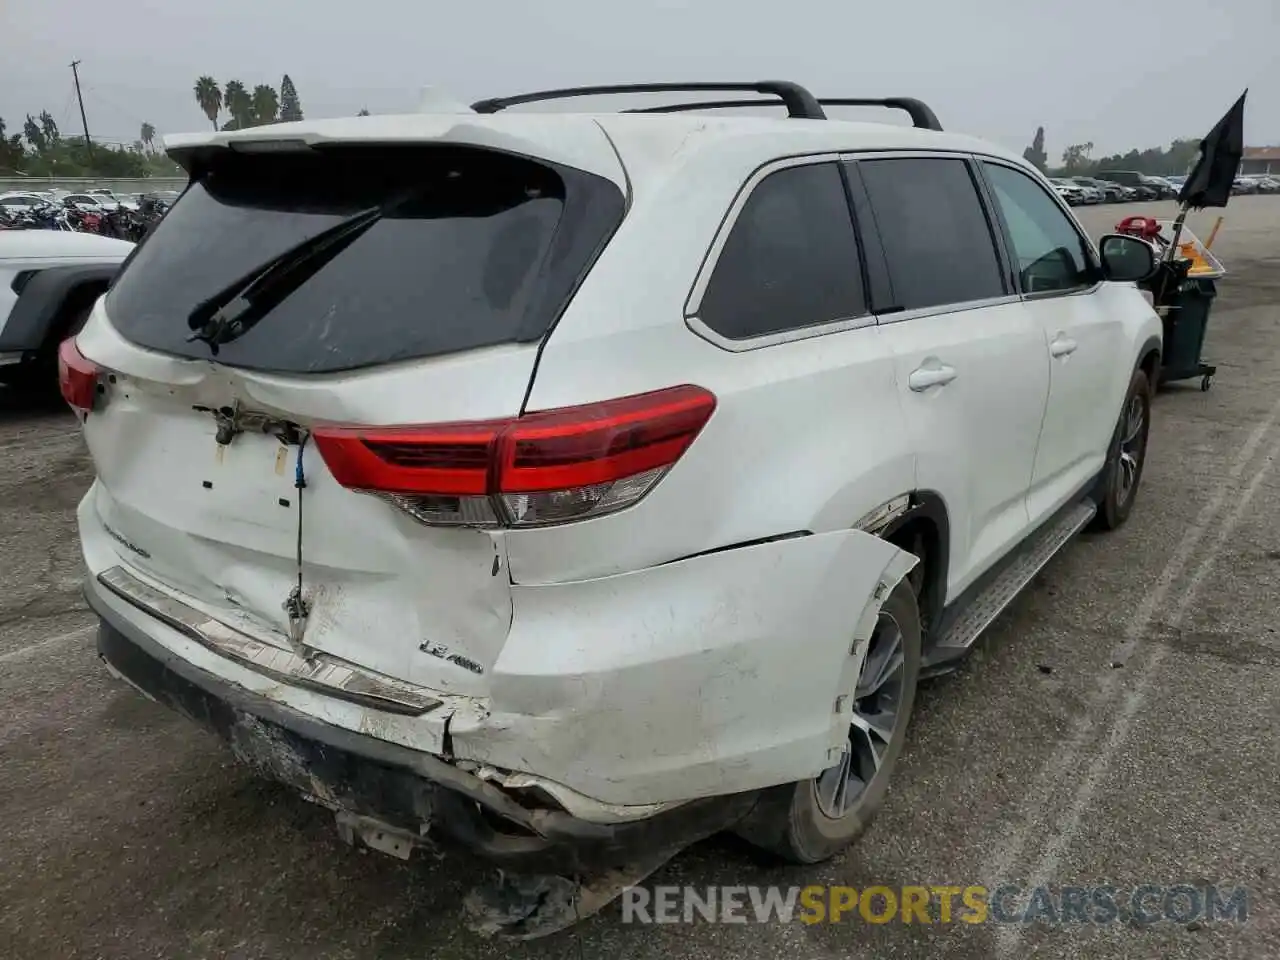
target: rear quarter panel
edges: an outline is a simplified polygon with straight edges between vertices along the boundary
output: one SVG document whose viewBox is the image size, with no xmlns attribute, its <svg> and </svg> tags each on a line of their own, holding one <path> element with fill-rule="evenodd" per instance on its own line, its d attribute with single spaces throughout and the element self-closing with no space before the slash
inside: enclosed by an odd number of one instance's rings
<svg viewBox="0 0 1280 960">
<path fill-rule="evenodd" d="M 847 528 L 874 506 L 914 487 L 914 462 L 897 397 L 892 353 L 874 325 L 735 353 L 712 344 L 691 330 L 684 318 L 686 300 L 737 192 L 760 164 L 759 144 L 730 144 L 689 158 L 673 177 L 639 195 L 617 234 L 545 344 L 527 407 L 528 411 L 585 403 L 692 382 L 713 391 L 719 400 L 715 414 L 685 456 L 643 501 L 617 514 L 560 527 L 512 531 L 508 538 L 510 570 L 516 583 L 551 583 L 637 570 L 701 552 L 802 531 L 822 532 Z"/>
</svg>

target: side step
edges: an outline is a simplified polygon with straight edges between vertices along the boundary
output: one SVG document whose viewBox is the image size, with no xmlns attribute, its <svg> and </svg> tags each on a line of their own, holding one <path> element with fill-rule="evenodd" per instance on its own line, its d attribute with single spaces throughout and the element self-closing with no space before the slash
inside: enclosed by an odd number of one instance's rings
<svg viewBox="0 0 1280 960">
<path fill-rule="evenodd" d="M 991 581 L 965 608 L 926 658 L 926 669 L 950 662 L 968 650 L 982 633 L 1065 545 L 1094 518 L 1097 508 L 1093 502 L 1087 500 L 1074 505 L 1035 534 L 1032 540 L 1024 546 L 1020 554 Z"/>
</svg>

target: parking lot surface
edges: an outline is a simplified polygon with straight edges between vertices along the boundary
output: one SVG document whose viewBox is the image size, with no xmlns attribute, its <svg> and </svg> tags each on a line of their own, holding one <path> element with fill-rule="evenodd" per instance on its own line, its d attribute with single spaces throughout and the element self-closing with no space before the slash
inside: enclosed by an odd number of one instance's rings
<svg viewBox="0 0 1280 960">
<path fill-rule="evenodd" d="M 82 604 L 74 509 L 93 475 L 73 419 L 57 407 L 0 394 L 0 821 L 0 943 L 6 956 L 29 958 L 480 958 L 509 956 L 615 958 L 868 957 L 1255 958 L 1280 956 L 1280 638 L 1275 617 L 1280 561 L 1280 196 L 1234 198 L 1214 250 L 1230 272 L 1220 283 L 1205 355 L 1220 368 L 1211 392 L 1190 381 L 1158 395 L 1143 487 L 1131 522 L 1116 535 L 1083 537 L 1068 548 L 994 626 L 961 671 L 926 684 L 885 808 L 864 841 L 836 861 L 810 868 L 768 866 L 739 843 L 720 838 L 689 849 L 650 880 L 651 884 L 926 886 L 1212 884 L 1249 890 L 1247 922 L 1066 924 L 869 924 L 855 915 L 838 924 L 626 924 L 617 903 L 568 933 L 525 945 L 478 938 L 462 923 L 461 900 L 486 872 L 457 856 L 406 863 L 341 845 L 329 814 L 246 772 L 215 740 L 110 678 L 94 655 L 91 617 Z M 1171 214 L 1171 204 L 1085 208 L 1079 215 L 1097 236 L 1128 212 Z M 1192 220 L 1205 237 L 1215 212 Z"/>
</svg>

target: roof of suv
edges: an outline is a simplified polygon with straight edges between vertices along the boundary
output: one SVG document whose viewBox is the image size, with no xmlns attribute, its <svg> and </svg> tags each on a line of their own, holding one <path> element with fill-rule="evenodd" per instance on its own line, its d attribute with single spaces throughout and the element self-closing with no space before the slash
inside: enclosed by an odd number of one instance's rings
<svg viewBox="0 0 1280 960">
<path fill-rule="evenodd" d="M 204 149 L 223 147 L 244 151 L 269 150 L 291 144 L 301 149 L 320 144 L 441 142 L 485 146 L 550 160 L 608 177 L 624 187 L 637 179 L 658 175 L 692 155 L 731 145 L 754 156 L 756 165 L 791 155 L 866 151 L 919 150 L 984 153 L 1028 166 L 1022 158 L 988 142 L 963 135 L 886 123 L 697 114 L 585 113 L 519 113 L 483 114 L 467 112 L 391 115 L 300 121 L 242 130 L 166 136 L 165 147 L 180 162 Z"/>
</svg>

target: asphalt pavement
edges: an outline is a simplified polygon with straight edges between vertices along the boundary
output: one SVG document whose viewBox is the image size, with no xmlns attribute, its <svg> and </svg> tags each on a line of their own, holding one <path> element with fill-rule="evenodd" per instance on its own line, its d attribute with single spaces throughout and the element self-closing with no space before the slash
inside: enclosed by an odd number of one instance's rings
<svg viewBox="0 0 1280 960">
<path fill-rule="evenodd" d="M 925 685 L 886 807 L 863 842 L 836 861 L 810 868 L 772 866 L 734 840 L 718 838 L 689 849 L 647 882 L 651 885 L 987 886 L 1192 887 L 1247 890 L 1247 919 L 1093 923 L 870 923 L 855 914 L 838 924 L 625 923 L 617 903 L 567 933 L 526 945 L 479 938 L 462 923 L 461 900 L 487 872 L 461 857 L 402 862 L 342 845 L 329 814 L 239 767 L 217 741 L 112 679 L 94 656 L 91 617 L 82 603 L 74 511 L 93 474 L 73 419 L 59 408 L 0 393 L 0 942 L 2 955 L 25 958 L 386 958 L 736 958 L 751 957 L 1134 958 L 1280 957 L 1280 640 L 1275 616 L 1280 550 L 1280 196 L 1234 199 L 1213 250 L 1227 266 L 1205 353 L 1220 369 L 1209 393 L 1193 382 L 1168 388 L 1156 398 L 1148 462 L 1135 513 L 1118 534 L 1082 537 L 1059 556 L 987 634 L 961 671 Z M 1096 236 L 1128 212 L 1170 214 L 1169 204 L 1084 208 L 1079 214 Z M 1203 237 L 1217 213 L 1192 220 Z"/>
</svg>

